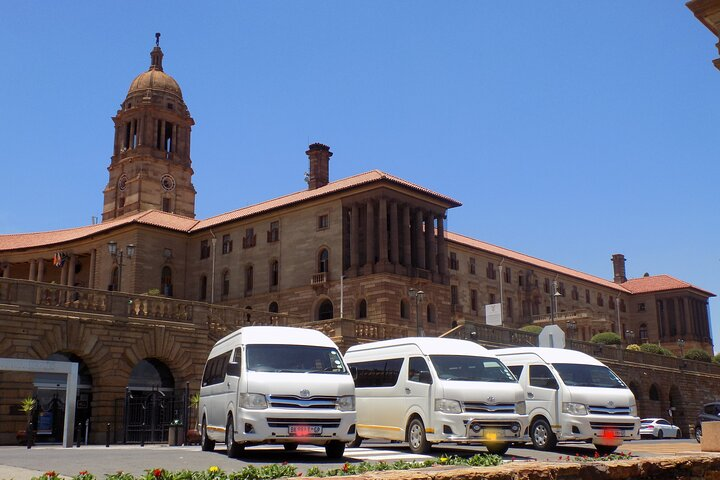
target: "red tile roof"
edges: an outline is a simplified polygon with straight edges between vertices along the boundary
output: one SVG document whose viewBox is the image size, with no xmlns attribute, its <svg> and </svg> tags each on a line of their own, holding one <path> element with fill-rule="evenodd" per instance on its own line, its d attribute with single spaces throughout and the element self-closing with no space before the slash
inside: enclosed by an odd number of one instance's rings
<svg viewBox="0 0 720 480">
<path fill-rule="evenodd" d="M 694 289 L 710 296 L 715 296 L 714 294 L 666 274 L 657 275 L 631 279 L 621 285 L 634 294 L 648 293 L 665 291 L 683 289 Z"/>
<path fill-rule="evenodd" d="M 481 241 L 452 232 L 446 232 L 446 240 L 473 248 L 485 251 L 496 255 L 502 258 L 506 258 L 526 263 L 531 265 L 571 277 L 583 280 L 622 292 L 630 292 L 622 286 L 608 280 L 565 267 L 521 253 Z"/>
</svg>

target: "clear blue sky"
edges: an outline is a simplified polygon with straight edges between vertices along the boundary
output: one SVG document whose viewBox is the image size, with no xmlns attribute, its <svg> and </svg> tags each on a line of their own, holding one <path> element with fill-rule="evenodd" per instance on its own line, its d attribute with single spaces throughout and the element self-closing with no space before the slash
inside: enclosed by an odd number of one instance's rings
<svg viewBox="0 0 720 480">
<path fill-rule="evenodd" d="M 0 7 L 0 159 L 3 172 L 0 233 L 41 231 L 85 225 L 100 213 L 113 139 L 112 119 L 133 77 L 147 68 L 156 30 L 161 32 L 165 71 L 178 79 L 194 121 L 192 153 L 199 219 L 305 188 L 308 142 L 320 141 L 332 147 L 331 180 L 373 169 L 384 170 L 460 200 L 465 205 L 450 212 L 449 229 L 605 278 L 612 278 L 611 254 L 625 253 L 629 277 L 666 273 L 720 294 L 720 212 L 718 142 L 720 74 L 712 65 L 716 40 L 680 1 L 657 0 L 595 3 L 572 1 L 349 2 L 344 1 L 247 2 L 4 2 Z M 720 301 L 710 300 L 719 348 Z"/>
</svg>

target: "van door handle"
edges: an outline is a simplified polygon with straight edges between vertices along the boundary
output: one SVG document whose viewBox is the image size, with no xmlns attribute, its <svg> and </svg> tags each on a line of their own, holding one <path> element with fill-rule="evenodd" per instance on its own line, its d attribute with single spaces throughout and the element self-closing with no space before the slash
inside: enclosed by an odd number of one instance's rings
<svg viewBox="0 0 720 480">
<path fill-rule="evenodd" d="M 410 388 L 405 387 L 407 388 L 405 388 L 405 393 L 408 394 L 412 393 L 411 392 Z"/>
<path fill-rule="evenodd" d="M 531 399 L 534 398 L 534 394 L 530 392 L 527 393 L 527 398 Z"/>
</svg>

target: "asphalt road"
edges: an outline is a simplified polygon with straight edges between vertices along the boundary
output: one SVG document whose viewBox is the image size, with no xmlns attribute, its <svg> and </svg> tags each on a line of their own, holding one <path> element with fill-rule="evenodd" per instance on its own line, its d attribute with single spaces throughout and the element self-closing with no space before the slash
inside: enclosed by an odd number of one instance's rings
<svg viewBox="0 0 720 480">
<path fill-rule="evenodd" d="M 354 463 L 365 461 L 369 462 L 419 461 L 443 455 L 469 456 L 487 451 L 481 446 L 442 445 L 433 447 L 429 455 L 418 455 L 411 453 L 405 444 L 378 443 L 364 442 L 360 448 L 347 448 L 342 462 L 328 460 L 322 447 L 300 446 L 296 452 L 287 452 L 280 446 L 260 446 L 247 448 L 240 459 L 229 459 L 220 445 L 214 452 L 202 452 L 198 446 L 170 447 L 165 445 L 127 446 L 83 446 L 79 448 L 64 448 L 58 445 L 46 445 L 36 446 L 29 450 L 24 447 L 0 447 L 0 479 L 26 480 L 47 470 L 54 470 L 62 475 L 71 476 L 85 469 L 100 478 L 107 474 L 123 471 L 138 475 L 151 468 L 203 470 L 215 465 L 226 471 L 238 470 L 249 464 L 259 465 L 287 462 L 296 466 L 299 472 L 305 473 L 312 465 L 324 470 L 340 467 L 344 462 Z M 633 457 L 648 457 L 698 453 L 699 445 L 693 440 L 656 440 L 630 442 L 619 448 L 618 452 L 631 453 Z M 507 461 L 567 461 L 576 455 L 594 456 L 595 450 L 591 445 L 578 443 L 560 446 L 553 452 L 541 452 L 526 448 L 511 448 L 503 458 Z"/>
</svg>

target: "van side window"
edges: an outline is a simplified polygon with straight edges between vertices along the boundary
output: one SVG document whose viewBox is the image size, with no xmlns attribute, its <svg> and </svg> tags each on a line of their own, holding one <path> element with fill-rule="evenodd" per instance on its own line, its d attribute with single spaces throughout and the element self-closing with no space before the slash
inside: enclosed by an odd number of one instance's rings
<svg viewBox="0 0 720 480">
<path fill-rule="evenodd" d="M 508 366 L 508 367 L 515 376 L 518 380 L 519 379 L 522 373 L 523 369 L 523 365 L 517 365 L 515 366 Z"/>
<path fill-rule="evenodd" d="M 424 358 L 420 357 L 411 357 L 409 360 L 408 376 L 408 380 L 415 382 L 425 383 L 432 384 L 432 378 L 429 370 L 428 365 Z"/>
<path fill-rule="evenodd" d="M 552 389 L 559 389 L 557 382 L 548 367 L 544 365 L 530 365 L 529 370 L 530 380 L 529 382 L 531 386 Z"/>
<path fill-rule="evenodd" d="M 389 387 L 394 386 L 397 382 L 403 362 L 401 357 L 396 359 L 391 359 L 354 363 L 348 365 L 357 369 L 357 376 L 355 382 L 356 388 L 378 387 Z"/>
<path fill-rule="evenodd" d="M 207 386 L 222 383 L 224 380 L 230 358 L 232 352 L 230 351 L 209 359 L 204 369 L 202 386 Z"/>
</svg>

